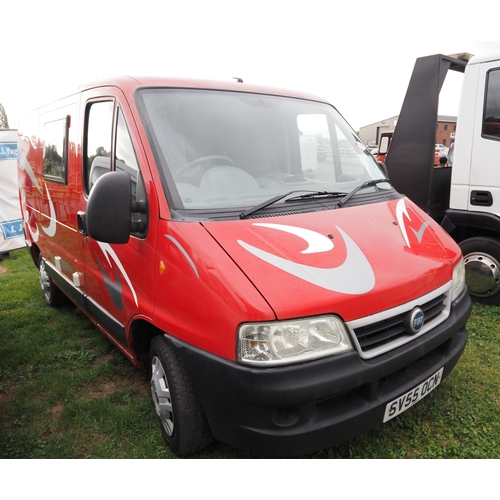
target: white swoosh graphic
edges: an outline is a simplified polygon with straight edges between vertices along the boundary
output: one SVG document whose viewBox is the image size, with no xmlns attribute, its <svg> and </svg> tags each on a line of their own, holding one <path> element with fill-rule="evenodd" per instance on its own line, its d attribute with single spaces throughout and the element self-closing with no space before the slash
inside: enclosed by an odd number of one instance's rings
<svg viewBox="0 0 500 500">
<path fill-rule="evenodd" d="M 252 225 L 257 226 L 266 227 L 283 231 L 299 236 L 307 242 L 309 246 L 306 250 L 301 251 L 302 254 L 307 254 L 325 252 L 332 250 L 334 247 L 332 240 L 325 236 L 317 232 L 303 228 L 293 226 L 265 223 L 255 223 Z"/>
<path fill-rule="evenodd" d="M 411 246 L 408 237 L 406 226 L 404 221 L 403 214 L 411 223 L 411 219 L 408 213 L 404 198 L 403 198 L 397 203 L 396 210 L 396 215 L 398 223 L 404 239 L 408 247 L 411 248 Z M 429 222 L 424 222 L 418 231 L 410 226 L 410 228 L 413 232 L 417 238 L 418 242 L 421 243 L 425 231 L 429 225 Z"/>
<path fill-rule="evenodd" d="M 46 188 L 47 195 L 49 204 L 50 214 L 50 223 L 48 227 L 41 226 L 42 230 L 50 237 L 52 237 L 55 235 L 57 226 L 56 223 L 56 216 L 52 200 L 51 199 L 50 193 L 47 186 L 45 186 Z"/>
<path fill-rule="evenodd" d="M 423 235 L 428 226 L 429 226 L 429 222 L 424 222 L 421 227 L 418 231 L 411 227 L 410 228 L 413 232 L 417 238 L 419 243 L 423 242 L 422 241 Z"/>
<path fill-rule="evenodd" d="M 34 232 L 31 228 L 30 223 L 30 215 L 26 205 L 26 195 L 24 190 L 22 190 L 20 200 L 21 198 L 21 208 L 23 215 L 24 225 L 28 230 L 34 243 L 38 242 L 39 236 L 38 224 L 35 224 L 36 229 Z"/>
<path fill-rule="evenodd" d="M 42 194 L 42 191 L 37 179 L 29 163 L 26 158 L 25 152 L 23 151 L 22 146 L 18 150 L 18 163 L 26 172 L 38 191 Z"/>
<path fill-rule="evenodd" d="M 22 148 L 18 148 L 18 163 L 21 168 L 25 170 L 32 182 L 42 196 L 42 190 L 35 175 L 28 161 L 27 161 L 25 153 Z M 57 221 L 53 203 L 47 186 L 45 186 L 49 203 L 50 215 L 50 224 L 46 227 L 40 226 L 49 237 L 53 237 L 55 235 L 57 227 Z M 37 242 L 39 237 L 38 222 L 36 222 L 37 227 L 35 233 L 33 232 L 28 223 L 27 225 L 34 242 Z"/>
<path fill-rule="evenodd" d="M 34 232 L 31 228 L 29 221 L 29 215 L 27 210 L 25 210 L 25 225 L 28 229 L 34 243 L 38 242 L 39 236 L 38 224 L 36 223 L 35 222 L 36 227 L 36 231 Z"/>
<path fill-rule="evenodd" d="M 113 267 L 110 261 L 109 256 L 110 255 L 115 263 L 116 263 L 128 285 L 133 295 L 137 307 L 138 305 L 138 300 L 133 286 L 123 266 L 118 257 L 114 251 L 108 243 L 97 242 L 106 258 L 110 266 Z"/>
<path fill-rule="evenodd" d="M 407 246 L 411 248 L 408 237 L 403 217 L 403 213 L 407 217 L 410 222 L 411 220 L 408 214 L 406 206 L 403 198 L 397 203 L 396 210 L 396 215 L 398 223 L 404 239 L 407 245 Z"/>
<path fill-rule="evenodd" d="M 346 245 L 347 257 L 343 264 L 335 268 L 318 268 L 297 263 L 277 256 L 250 245 L 240 240 L 237 241 L 245 249 L 257 257 L 274 266 L 296 277 L 327 290 L 347 294 L 363 294 L 372 290 L 375 285 L 375 278 L 372 267 L 361 250 L 351 238 L 341 229 L 336 226 L 344 239 Z"/>
<path fill-rule="evenodd" d="M 197 278 L 199 279 L 199 274 L 197 270 L 196 266 L 190 256 L 177 240 L 171 236 L 167 234 L 165 234 L 166 237 L 175 244 L 184 257 L 188 262 L 192 268 Z"/>
</svg>

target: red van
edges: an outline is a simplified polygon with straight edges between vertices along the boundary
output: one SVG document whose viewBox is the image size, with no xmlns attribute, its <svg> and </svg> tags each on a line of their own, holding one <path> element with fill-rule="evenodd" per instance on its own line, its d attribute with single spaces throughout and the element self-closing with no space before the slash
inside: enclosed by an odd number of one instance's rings
<svg viewBox="0 0 500 500">
<path fill-rule="evenodd" d="M 332 105 L 315 96 L 241 83 L 126 77 L 83 85 L 78 92 L 35 111 L 20 122 L 18 146 L 20 197 L 27 245 L 38 270 L 46 304 L 56 306 L 64 293 L 135 365 L 150 367 L 152 399 L 166 443 L 180 456 L 202 449 L 214 438 L 265 456 L 294 456 L 332 446 L 390 420 L 422 399 L 450 373 L 464 350 L 471 304 L 464 282 L 464 267 L 459 247 L 429 216 L 392 188 L 385 172 Z"/>
</svg>

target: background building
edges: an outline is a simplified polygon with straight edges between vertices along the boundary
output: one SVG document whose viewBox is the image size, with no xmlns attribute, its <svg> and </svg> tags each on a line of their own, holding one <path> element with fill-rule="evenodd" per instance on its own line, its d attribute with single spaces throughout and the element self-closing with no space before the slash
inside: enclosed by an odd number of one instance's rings
<svg viewBox="0 0 500 500">
<path fill-rule="evenodd" d="M 442 144 L 448 147 L 454 142 L 456 129 L 457 117 L 440 115 L 439 114 L 438 119 L 436 135 L 436 144 Z"/>
<path fill-rule="evenodd" d="M 398 116 L 395 116 L 360 128 L 359 135 L 363 142 L 368 146 L 378 144 L 381 133 L 386 132 L 393 132 L 397 124 Z M 455 138 L 457 116 L 438 115 L 438 119 L 436 129 L 436 144 L 442 144 L 448 147 L 454 142 Z"/>
<path fill-rule="evenodd" d="M 380 136 L 384 132 L 393 132 L 397 122 L 398 116 L 390 118 L 360 128 L 359 133 L 360 138 L 367 146 L 374 145 L 378 145 Z"/>
</svg>

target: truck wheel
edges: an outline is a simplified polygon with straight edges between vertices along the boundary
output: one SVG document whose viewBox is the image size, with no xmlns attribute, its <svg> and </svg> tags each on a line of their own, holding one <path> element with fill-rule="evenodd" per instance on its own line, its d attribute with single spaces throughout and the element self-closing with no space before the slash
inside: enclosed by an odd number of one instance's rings
<svg viewBox="0 0 500 500">
<path fill-rule="evenodd" d="M 466 282 L 470 294 L 473 300 L 480 303 L 488 305 L 500 305 L 500 242 L 496 239 L 485 237 L 475 237 L 462 241 L 460 244 L 464 257 L 466 277 Z"/>
<path fill-rule="evenodd" d="M 54 283 L 48 274 L 46 270 L 45 261 L 40 253 L 39 260 L 39 280 L 40 284 L 43 294 L 45 302 L 48 306 L 53 307 L 59 307 L 62 302 L 62 293 L 59 289 Z"/>
<path fill-rule="evenodd" d="M 151 386 L 152 398 L 159 421 L 163 438 L 172 451 L 179 456 L 184 456 L 202 449 L 210 444 L 213 438 L 201 404 L 195 392 L 190 376 L 173 348 L 163 336 L 157 336 L 152 339 L 150 350 L 151 378 Z"/>
</svg>

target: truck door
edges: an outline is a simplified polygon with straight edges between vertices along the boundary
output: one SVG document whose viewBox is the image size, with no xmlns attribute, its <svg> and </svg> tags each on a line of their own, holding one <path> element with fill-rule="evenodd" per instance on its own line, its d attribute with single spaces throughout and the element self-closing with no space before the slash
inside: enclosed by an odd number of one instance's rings
<svg viewBox="0 0 500 500">
<path fill-rule="evenodd" d="M 500 216 L 500 60 L 488 63 L 484 63 L 479 66 L 479 73 L 475 123 L 481 125 L 474 127 L 472 155 L 470 167 L 470 180 L 468 202 L 468 210 L 494 213 Z"/>
<path fill-rule="evenodd" d="M 128 327 L 133 316 L 140 314 L 150 317 L 153 310 L 153 275 L 155 240 L 155 227 L 147 223 L 147 215 L 144 215 L 146 222 L 145 230 L 141 233 L 133 233 L 127 244 L 117 245 L 100 242 L 82 234 L 82 246 L 85 265 L 84 288 L 86 295 L 87 308 L 101 329 L 125 351 L 129 351 Z M 132 200 L 137 201 L 144 201 L 148 207 L 154 192 L 146 193 L 144 178 L 149 178 L 147 161 L 127 102 L 117 89 L 109 89 L 109 97 L 89 98 L 83 101 L 84 131 L 82 154 L 83 182 L 86 200 L 99 177 L 112 170 L 123 170 L 131 176 Z"/>
</svg>

